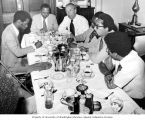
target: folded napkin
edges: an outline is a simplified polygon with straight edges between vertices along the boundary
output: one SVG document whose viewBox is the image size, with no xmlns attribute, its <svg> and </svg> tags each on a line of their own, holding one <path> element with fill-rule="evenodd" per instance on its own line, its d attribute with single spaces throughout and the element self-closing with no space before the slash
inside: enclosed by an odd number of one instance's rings
<svg viewBox="0 0 145 120">
<path fill-rule="evenodd" d="M 31 34 L 25 34 L 22 39 L 21 46 L 23 48 L 30 46 L 36 42 L 41 38 L 35 34 L 29 33 Z"/>
<path fill-rule="evenodd" d="M 46 49 L 44 46 L 41 47 L 35 50 L 36 54 L 39 55 L 47 55 L 48 53 L 47 47 Z"/>
</svg>

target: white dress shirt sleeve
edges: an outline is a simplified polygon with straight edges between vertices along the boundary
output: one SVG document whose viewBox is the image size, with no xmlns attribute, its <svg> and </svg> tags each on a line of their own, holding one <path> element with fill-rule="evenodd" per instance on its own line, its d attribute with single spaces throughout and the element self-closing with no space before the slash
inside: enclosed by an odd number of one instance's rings
<svg viewBox="0 0 145 120">
<path fill-rule="evenodd" d="M 135 66 L 135 65 L 129 63 L 128 65 L 122 67 L 121 71 L 118 72 L 114 77 L 114 85 L 115 83 L 118 87 L 123 88 L 125 86 L 135 78 L 137 74 L 137 70 Z"/>
</svg>

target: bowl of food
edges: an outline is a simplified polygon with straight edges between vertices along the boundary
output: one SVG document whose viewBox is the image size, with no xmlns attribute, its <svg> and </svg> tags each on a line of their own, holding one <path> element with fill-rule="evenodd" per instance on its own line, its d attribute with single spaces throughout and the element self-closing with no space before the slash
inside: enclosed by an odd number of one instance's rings
<svg viewBox="0 0 145 120">
<path fill-rule="evenodd" d="M 88 86 L 83 84 L 79 84 L 76 88 L 77 91 L 81 92 L 81 94 L 85 94 L 85 92 L 88 88 Z"/>
</svg>

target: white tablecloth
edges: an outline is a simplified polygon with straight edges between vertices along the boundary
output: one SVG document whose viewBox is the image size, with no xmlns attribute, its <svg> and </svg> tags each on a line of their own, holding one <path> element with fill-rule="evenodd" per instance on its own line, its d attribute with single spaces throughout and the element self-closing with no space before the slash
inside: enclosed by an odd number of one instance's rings
<svg viewBox="0 0 145 120">
<path fill-rule="evenodd" d="M 64 90 L 70 88 L 75 89 L 78 84 L 79 84 L 76 80 L 76 79 L 72 77 L 72 78 L 67 77 L 67 73 L 65 72 L 55 72 L 54 69 L 54 64 L 51 69 L 47 70 L 39 71 L 33 71 L 31 74 L 33 86 L 35 94 L 36 103 L 37 107 L 37 113 L 46 114 L 69 114 L 70 112 L 67 106 L 60 103 L 60 99 Z M 106 100 L 102 99 L 111 93 L 113 90 L 114 94 L 113 95 L 118 97 L 123 100 L 123 102 L 124 106 L 122 110 L 119 114 L 129 114 L 133 113 L 134 110 L 139 107 L 123 90 L 119 88 L 113 89 L 111 90 L 106 87 L 103 74 L 100 72 L 97 64 L 92 64 L 92 62 L 90 61 L 84 61 L 86 62 L 81 62 L 81 71 L 83 71 L 85 69 L 86 65 L 90 65 L 95 77 L 89 78 L 90 79 L 85 79 L 86 81 L 86 85 L 88 85 L 89 89 L 94 95 L 94 100 L 100 101 L 102 106 L 102 107 L 101 111 L 97 112 L 94 113 L 99 114 L 112 114 L 114 113 L 112 109 L 111 110 L 110 99 Z M 55 89 L 57 89 L 57 91 L 58 92 L 54 93 L 54 101 L 53 108 L 51 109 L 46 109 L 45 106 L 44 93 L 44 89 L 39 87 L 44 83 L 50 80 L 53 81 Z M 35 51 L 34 53 L 30 53 L 27 55 L 28 61 L 29 64 L 33 64 L 39 61 L 40 62 L 45 61 L 48 59 L 44 59 L 34 56 L 36 55 Z M 64 77 L 63 78 L 59 80 L 53 78 L 55 74 L 60 74 Z"/>
</svg>

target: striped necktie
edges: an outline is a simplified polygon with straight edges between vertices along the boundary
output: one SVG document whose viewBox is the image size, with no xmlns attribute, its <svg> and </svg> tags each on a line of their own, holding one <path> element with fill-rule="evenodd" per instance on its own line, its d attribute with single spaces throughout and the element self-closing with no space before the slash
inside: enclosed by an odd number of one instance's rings
<svg viewBox="0 0 145 120">
<path fill-rule="evenodd" d="M 73 22 L 73 20 L 71 20 L 70 27 L 70 31 L 75 37 L 75 30 Z"/>
</svg>

